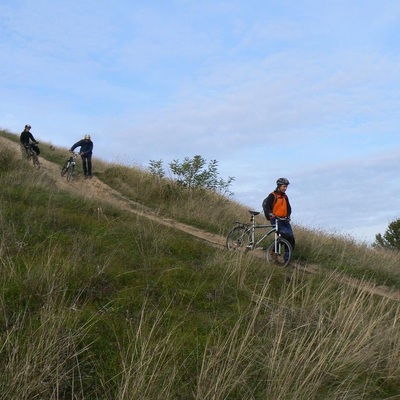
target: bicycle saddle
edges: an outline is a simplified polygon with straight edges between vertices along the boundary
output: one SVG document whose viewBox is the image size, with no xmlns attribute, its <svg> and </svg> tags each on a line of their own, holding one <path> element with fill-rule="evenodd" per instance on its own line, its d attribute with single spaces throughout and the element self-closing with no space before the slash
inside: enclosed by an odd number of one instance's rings
<svg viewBox="0 0 400 400">
<path fill-rule="evenodd" d="M 249 213 L 254 216 L 261 214 L 259 213 L 261 212 L 255 211 L 253 211 L 249 210 Z"/>
</svg>

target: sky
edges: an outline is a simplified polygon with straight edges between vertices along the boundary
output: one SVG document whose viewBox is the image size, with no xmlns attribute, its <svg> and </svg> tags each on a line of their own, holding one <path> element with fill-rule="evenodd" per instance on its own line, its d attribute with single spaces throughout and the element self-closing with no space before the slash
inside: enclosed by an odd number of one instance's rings
<svg viewBox="0 0 400 400">
<path fill-rule="evenodd" d="M 165 167 L 172 161 L 200 155 L 207 161 L 217 160 L 221 179 L 236 178 L 230 187 L 235 201 L 261 212 L 262 200 L 273 190 L 278 177 L 287 177 L 291 183 L 287 192 L 293 209 L 292 224 L 335 234 L 348 236 L 364 243 L 372 243 L 377 233 L 383 234 L 391 221 L 400 218 L 399 174 L 400 134 L 400 2 L 396 0 L 144 0 L 0 0 L 0 128 L 19 134 L 27 123 L 37 140 L 68 148 L 89 132 L 94 142 L 94 156 L 106 161 L 148 168 L 150 160 L 162 160 Z"/>
</svg>

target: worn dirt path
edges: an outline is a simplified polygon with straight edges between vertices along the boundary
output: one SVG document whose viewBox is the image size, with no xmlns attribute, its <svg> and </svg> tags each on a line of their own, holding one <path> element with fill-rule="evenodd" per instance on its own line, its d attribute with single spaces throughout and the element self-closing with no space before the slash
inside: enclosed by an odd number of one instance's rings
<svg viewBox="0 0 400 400">
<path fill-rule="evenodd" d="M 125 197 L 95 177 L 86 180 L 81 176 L 77 175 L 70 183 L 65 178 L 61 178 L 60 173 L 61 166 L 40 157 L 41 167 L 40 171 L 44 171 L 54 179 L 56 187 L 65 190 L 70 191 L 78 195 L 92 200 L 97 199 L 103 203 L 105 202 L 121 209 L 149 219 L 161 225 L 176 229 L 203 240 L 216 247 L 223 249 L 225 248 L 226 237 L 210 233 L 177 221 L 159 215 L 144 206 Z M 400 301 L 400 292 L 392 290 L 384 286 L 375 286 L 371 284 L 368 288 L 368 292 L 393 300 Z M 315 274 L 324 272 L 316 265 L 301 265 L 295 262 L 292 267 L 297 270 Z M 19 144 L 0 136 L 0 146 L 7 147 L 20 154 L 20 148 Z M 356 288 L 360 287 L 360 282 L 358 280 L 337 274 L 337 280 L 351 286 Z M 263 251 L 254 251 L 249 253 L 258 258 L 265 258 Z M 362 286 L 365 287 L 366 283 L 363 281 Z M 99 213 L 102 209 L 99 205 Z M 86 186 L 84 191 L 82 185 Z"/>
<path fill-rule="evenodd" d="M 196 228 L 159 215 L 144 206 L 125 197 L 95 177 L 85 180 L 82 175 L 76 174 L 71 182 L 67 182 L 66 178 L 62 178 L 60 175 L 61 166 L 40 157 L 41 167 L 40 171 L 44 171 L 54 179 L 56 187 L 73 192 L 85 198 L 94 199 L 98 199 L 102 202 L 109 203 L 119 208 L 145 217 L 162 225 L 177 229 L 204 240 L 218 247 L 225 247 L 225 238 Z M 0 136 L 0 146 L 7 146 L 11 150 L 20 154 L 20 145 L 6 138 Z M 81 190 L 84 184 L 85 190 Z"/>
</svg>

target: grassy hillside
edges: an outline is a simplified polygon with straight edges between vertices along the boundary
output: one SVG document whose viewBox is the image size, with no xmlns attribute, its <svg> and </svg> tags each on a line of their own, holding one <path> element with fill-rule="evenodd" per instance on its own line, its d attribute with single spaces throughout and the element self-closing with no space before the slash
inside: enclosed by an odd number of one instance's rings
<svg viewBox="0 0 400 400">
<path fill-rule="evenodd" d="M 0 180 L 1 188 L 0 219 L 2 234 L 0 248 L 0 399 L 297 399 L 396 399 L 400 391 L 400 368 L 399 301 L 371 292 L 371 286 L 383 285 L 392 290 L 400 290 L 399 254 L 358 245 L 351 240 L 295 226 L 298 244 L 295 255 L 298 264 L 319 267 L 314 275 L 299 268 L 279 269 L 270 267 L 250 254 L 232 254 L 186 234 L 120 208 L 101 197 L 84 197 L 85 181 L 81 181 L 82 194 L 57 187 L 57 178 L 45 168 L 37 171 L 21 159 L 20 154 L 5 146 L 0 149 Z M 211 193 L 190 193 L 177 188 L 172 181 L 154 179 L 143 169 L 109 164 L 94 159 L 95 177 L 135 202 L 164 216 L 225 236 L 236 219 L 248 219 L 246 207 Z M 61 166 L 65 159 L 65 150 L 42 143 L 42 157 Z M 1 135 L 17 142 L 18 136 L 2 131 Z"/>
</svg>

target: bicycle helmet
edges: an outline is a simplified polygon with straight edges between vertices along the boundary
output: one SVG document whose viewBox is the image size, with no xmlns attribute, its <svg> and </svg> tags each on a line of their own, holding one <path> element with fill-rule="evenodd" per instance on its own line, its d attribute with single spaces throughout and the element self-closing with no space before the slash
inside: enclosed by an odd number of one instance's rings
<svg viewBox="0 0 400 400">
<path fill-rule="evenodd" d="M 289 179 L 284 178 L 280 178 L 276 181 L 277 187 L 279 187 L 283 185 L 288 185 L 291 183 L 287 180 Z"/>
<path fill-rule="evenodd" d="M 25 124 L 25 130 L 26 128 L 31 129 L 31 125 L 27 124 L 26 126 Z"/>
<path fill-rule="evenodd" d="M 85 140 L 90 140 L 91 138 L 92 137 L 88 134 L 87 133 L 84 137 Z"/>
</svg>

